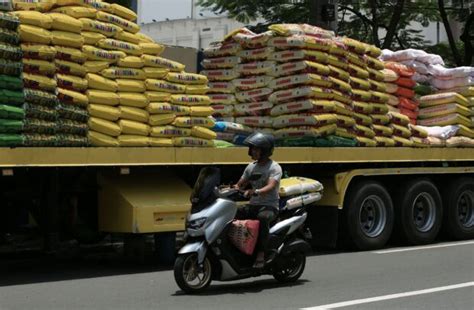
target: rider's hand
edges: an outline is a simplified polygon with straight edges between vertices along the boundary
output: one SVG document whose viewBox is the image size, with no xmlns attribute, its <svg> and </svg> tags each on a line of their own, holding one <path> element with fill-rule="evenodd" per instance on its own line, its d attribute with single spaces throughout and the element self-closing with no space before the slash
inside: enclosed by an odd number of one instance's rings
<svg viewBox="0 0 474 310">
<path fill-rule="evenodd" d="M 230 187 L 237 190 L 240 190 L 240 186 L 239 188 L 238 184 L 235 184 Z"/>
<path fill-rule="evenodd" d="M 244 197 L 249 198 L 252 196 L 253 196 L 253 195 L 255 191 L 252 189 L 248 189 L 250 190 L 246 190 L 244 194 Z"/>
</svg>

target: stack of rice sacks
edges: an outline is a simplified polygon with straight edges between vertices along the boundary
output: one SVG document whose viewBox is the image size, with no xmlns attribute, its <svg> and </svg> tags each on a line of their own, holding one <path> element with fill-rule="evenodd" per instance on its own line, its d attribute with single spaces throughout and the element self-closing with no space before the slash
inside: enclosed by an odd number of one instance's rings
<svg viewBox="0 0 474 310">
<path fill-rule="evenodd" d="M 21 24 L 19 28 L 22 44 L 23 59 L 24 71 L 23 75 L 25 100 L 25 146 L 57 146 L 59 142 L 59 136 L 57 136 L 59 112 L 58 114 L 59 102 L 57 96 L 57 82 L 55 78 L 56 70 L 55 58 L 56 56 L 56 49 L 51 45 L 53 36 L 50 30 L 53 22 L 51 17 L 38 11 L 26 11 L 26 9 L 32 9 L 31 3 L 18 3 L 14 8 L 20 10 L 13 13 L 19 17 Z"/>
<path fill-rule="evenodd" d="M 22 132 L 24 128 L 24 120 L 25 112 L 22 106 L 24 101 L 23 88 L 23 83 L 21 78 L 22 70 L 22 64 L 21 59 L 22 55 L 20 47 L 20 38 L 17 31 L 19 24 L 18 18 L 8 13 L 0 12 L 0 146 L 19 146 L 23 144 L 23 139 Z"/>
<path fill-rule="evenodd" d="M 275 36 L 269 40 L 268 45 L 275 48 L 275 52 L 271 55 L 270 59 L 277 62 L 270 72 L 275 79 L 268 84 L 272 91 L 269 100 L 274 106 L 270 113 L 274 117 L 273 124 L 276 139 L 284 141 L 299 139 L 311 139 L 328 136 L 335 133 L 338 119 L 334 113 L 338 110 L 336 101 L 340 103 L 340 109 L 345 105 L 341 103 L 345 100 L 350 104 L 350 97 L 330 88 L 336 80 L 350 88 L 346 82 L 341 80 L 350 76 L 345 72 L 340 76 L 341 70 L 332 65 L 328 65 L 329 52 L 333 44 L 333 33 L 319 28 L 306 25 L 283 24 L 270 26 L 269 29 L 275 32 Z"/>
<path fill-rule="evenodd" d="M 281 198 L 280 201 L 280 210 L 282 211 L 289 210 L 314 203 L 320 200 L 322 196 L 323 189 L 323 185 L 318 181 L 307 178 L 299 177 L 291 177 L 282 179 L 280 183 L 279 194 Z"/>
</svg>

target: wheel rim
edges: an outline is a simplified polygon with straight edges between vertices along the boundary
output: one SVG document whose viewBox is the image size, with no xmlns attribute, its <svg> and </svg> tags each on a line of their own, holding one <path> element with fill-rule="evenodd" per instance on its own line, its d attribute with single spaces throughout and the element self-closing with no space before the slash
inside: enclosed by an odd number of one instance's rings
<svg viewBox="0 0 474 310">
<path fill-rule="evenodd" d="M 458 219 L 461 225 L 465 228 L 470 228 L 474 226 L 474 191 L 468 190 L 462 192 L 458 198 L 456 205 Z"/>
<path fill-rule="evenodd" d="M 190 288 L 194 289 L 198 289 L 202 288 L 207 284 L 210 279 L 211 275 L 211 268 L 209 260 L 206 257 L 203 263 L 203 267 L 199 269 L 198 262 L 198 258 L 196 254 L 187 257 L 183 264 L 183 278 L 186 283 Z"/>
<path fill-rule="evenodd" d="M 286 277 L 286 278 L 290 278 L 295 276 L 300 272 L 303 267 L 304 263 L 304 256 L 302 255 L 294 255 L 290 257 L 286 257 L 286 260 L 279 270 L 279 274 Z"/>
<path fill-rule="evenodd" d="M 359 214 L 359 224 L 362 231 L 366 236 L 371 238 L 379 236 L 383 231 L 386 225 L 387 219 L 387 212 L 384 203 L 380 197 L 373 195 L 366 198 L 362 203 Z"/>
<path fill-rule="evenodd" d="M 433 198 L 429 193 L 423 192 L 418 195 L 414 200 L 412 206 L 412 216 L 413 222 L 417 230 L 421 232 L 426 232 L 432 229 L 434 225 L 436 217 L 436 204 Z"/>
</svg>

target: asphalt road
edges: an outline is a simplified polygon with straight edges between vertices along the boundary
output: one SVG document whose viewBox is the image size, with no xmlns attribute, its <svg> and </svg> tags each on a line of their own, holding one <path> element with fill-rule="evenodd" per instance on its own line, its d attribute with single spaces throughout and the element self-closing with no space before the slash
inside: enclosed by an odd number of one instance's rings
<svg viewBox="0 0 474 310">
<path fill-rule="evenodd" d="M 197 296 L 184 295 L 175 284 L 171 270 L 153 265 L 136 266 L 109 258 L 99 258 L 47 263 L 42 260 L 34 261 L 11 261 L 0 266 L 0 309 L 186 309 L 325 309 L 474 309 L 474 241 L 437 244 L 429 247 L 393 248 L 377 252 L 340 253 L 336 252 L 314 254 L 308 257 L 306 269 L 300 281 L 289 285 L 279 284 L 269 276 L 227 283 L 214 282 L 204 294 Z"/>
</svg>

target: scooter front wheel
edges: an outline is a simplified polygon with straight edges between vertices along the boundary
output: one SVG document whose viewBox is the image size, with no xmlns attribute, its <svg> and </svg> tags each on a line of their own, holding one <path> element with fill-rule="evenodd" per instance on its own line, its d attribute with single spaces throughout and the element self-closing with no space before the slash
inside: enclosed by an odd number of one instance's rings
<svg viewBox="0 0 474 310">
<path fill-rule="evenodd" d="M 192 294 L 201 292 L 209 286 L 211 282 L 212 269 L 211 264 L 208 258 L 206 257 L 203 262 L 202 266 L 199 266 L 198 261 L 198 257 L 197 253 L 190 253 L 178 256 L 175 262 L 174 269 L 174 274 L 175 280 L 177 284 L 184 292 Z"/>
<path fill-rule="evenodd" d="M 305 268 L 306 260 L 306 255 L 303 253 L 290 253 L 290 254 L 278 258 L 273 268 L 273 275 L 276 280 L 280 282 L 285 283 L 294 282 L 298 280 L 302 274 Z"/>
</svg>

